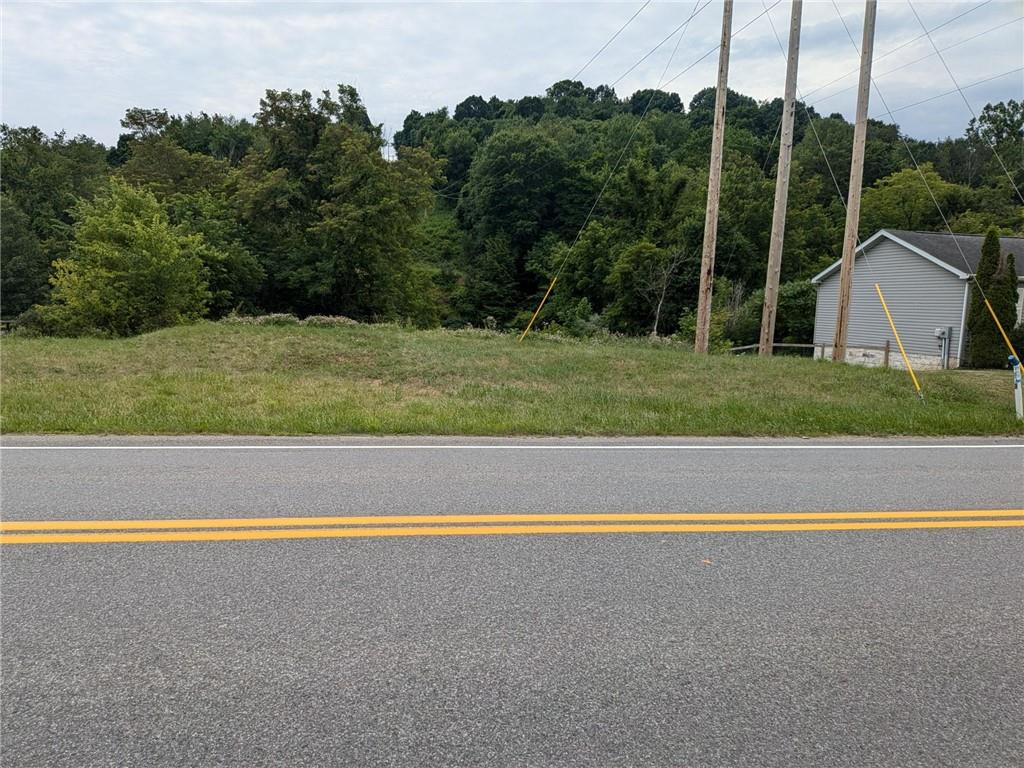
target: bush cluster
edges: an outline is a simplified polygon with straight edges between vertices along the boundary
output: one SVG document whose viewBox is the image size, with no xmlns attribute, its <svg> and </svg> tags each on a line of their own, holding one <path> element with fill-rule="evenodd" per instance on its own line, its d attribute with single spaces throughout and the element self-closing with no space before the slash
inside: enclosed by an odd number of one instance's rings
<svg viewBox="0 0 1024 768">
<path fill-rule="evenodd" d="M 274 313 L 259 315 L 245 315 L 232 313 L 221 319 L 221 323 L 233 325 L 262 326 L 300 326 L 323 327 L 346 327 L 360 324 L 359 322 L 347 317 L 339 316 L 312 315 L 302 319 L 291 313 Z"/>
</svg>

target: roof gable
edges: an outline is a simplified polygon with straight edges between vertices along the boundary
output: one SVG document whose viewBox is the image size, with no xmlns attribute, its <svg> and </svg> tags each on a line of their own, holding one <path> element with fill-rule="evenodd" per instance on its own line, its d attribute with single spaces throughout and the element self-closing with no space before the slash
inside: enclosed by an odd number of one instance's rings
<svg viewBox="0 0 1024 768">
<path fill-rule="evenodd" d="M 948 271 L 962 279 L 968 279 L 973 275 L 980 260 L 981 247 L 985 236 L 883 229 L 861 243 L 857 250 L 858 255 L 871 247 L 881 238 L 886 238 Z M 1024 280 L 1024 237 L 1000 237 L 1001 252 L 1014 254 L 1018 280 Z M 838 260 L 810 280 L 814 284 L 819 284 L 840 268 L 842 260 Z"/>
</svg>

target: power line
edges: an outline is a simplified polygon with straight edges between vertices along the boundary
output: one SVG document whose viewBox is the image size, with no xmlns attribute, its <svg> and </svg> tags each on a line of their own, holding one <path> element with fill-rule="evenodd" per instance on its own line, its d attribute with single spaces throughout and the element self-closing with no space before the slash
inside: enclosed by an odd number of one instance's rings
<svg viewBox="0 0 1024 768">
<path fill-rule="evenodd" d="M 576 80 L 600 55 L 632 22 L 653 0 L 647 0 L 643 4 L 609 39 L 584 65 L 583 67 L 572 76 L 571 80 Z"/>
<path fill-rule="evenodd" d="M 983 2 L 953 17 L 931 29 L 930 31 L 935 31 L 950 24 L 955 21 L 989 4 L 993 0 L 984 0 Z M 814 88 L 804 95 L 808 97 L 834 84 L 843 80 L 851 75 L 859 73 L 859 67 L 846 73 L 821 86 Z M 921 39 L 925 35 L 919 35 L 874 58 L 875 63 L 876 62 L 891 55 Z"/>
<path fill-rule="evenodd" d="M 674 29 L 662 40 L 639 59 L 609 85 L 614 89 L 614 87 L 644 61 L 652 55 L 689 23 L 692 18 L 689 18 Z M 706 4 L 697 11 L 698 14 L 705 9 L 708 4 Z"/>
<path fill-rule="evenodd" d="M 1024 15 L 995 26 L 952 44 L 941 50 L 947 51 L 990 33 L 1006 27 L 1012 24 L 1024 21 Z M 891 118 L 896 113 L 957 93 L 957 89 L 954 89 L 938 94 L 889 110 L 885 113 Z M 1011 70 L 983 78 L 963 86 L 964 91 L 1004 77 L 1024 71 L 1024 67 L 1019 67 Z M 937 55 L 933 52 L 927 55 L 893 68 L 877 75 L 872 76 L 874 81 Z M 856 84 L 834 92 L 809 104 L 804 104 L 805 109 L 810 108 L 819 108 L 825 101 L 856 88 Z M 822 86 L 807 93 L 801 98 L 805 98 L 827 86 Z M 771 148 L 774 144 L 774 137 L 769 148 L 769 157 L 766 161 L 763 171 L 767 169 Z M 870 119 L 878 119 L 885 116 L 884 114 L 872 115 Z M 982 6 L 977 6 L 964 13 L 966 14 Z M 900 47 L 923 37 L 919 36 Z M 950 23 L 945 22 L 932 30 Z M 774 31 L 774 25 L 769 17 L 769 21 L 772 25 Z M 958 16 L 949 21 L 955 20 Z"/>
<path fill-rule="evenodd" d="M 899 112 L 957 93 L 959 89 L 953 89 L 900 107 L 887 112 L 890 116 L 895 113 Z M 976 81 L 962 87 L 964 91 L 986 83 L 1017 73 L 1024 71 L 1024 67 L 1019 67 L 1014 69 Z M 871 119 L 877 119 L 877 115 Z"/>
<path fill-rule="evenodd" d="M 716 45 L 669 80 L 664 82 L 661 87 L 668 86 L 680 77 L 685 74 L 698 64 L 709 56 L 717 52 L 721 46 Z M 734 38 L 749 27 L 759 19 L 767 14 L 782 1 L 776 0 L 772 4 L 756 16 L 730 35 L 730 39 Z"/>
<path fill-rule="evenodd" d="M 847 209 L 847 202 L 830 161 L 826 150 L 814 125 L 814 118 L 798 87 L 798 100 L 802 105 L 808 121 L 808 127 L 814 137 L 836 191 L 837 195 L 845 213 Z M 769 13 L 767 18 L 783 58 L 788 60 L 788 56 L 779 36 L 772 19 Z M 876 278 L 875 272 L 869 261 L 866 253 L 861 252 L 872 278 Z M 860 248 L 861 243 L 858 232 L 856 236 L 858 249 Z M 762 5 L 765 6 L 765 0 L 762 0 Z"/>
<path fill-rule="evenodd" d="M 682 30 L 684 32 L 688 24 L 701 13 L 711 4 L 711 0 L 700 4 L 701 0 L 695 4 L 695 11 L 683 22 L 676 27 L 669 36 L 663 39 L 653 47 L 614 81 L 610 85 L 612 88 L 631 72 L 641 63 L 647 59 L 663 46 L 674 35 Z M 719 46 L 715 46 L 690 64 L 680 72 L 668 80 L 660 83 L 656 91 L 667 86 L 683 75 L 709 56 L 718 51 Z M 776 0 L 763 11 L 733 33 L 730 37 L 734 37 L 749 27 L 756 21 L 767 13 L 781 2 L 781 0 Z M 520 177 L 509 181 L 505 186 L 517 182 L 521 182 L 538 174 L 555 161 L 553 158 L 531 172 Z M 436 192 L 434 193 L 438 196 L 450 199 L 458 199 L 457 196 L 447 195 Z M 648 109 L 654 98 L 654 93 L 648 105 L 643 114 L 646 115 Z M 638 15 L 646 5 L 645 5 L 631 17 L 630 21 Z M 452 185 L 451 183 L 442 189 L 446 189 Z M 601 50 L 607 47 L 607 42 Z M 639 122 L 634 130 L 639 127 Z"/>
<path fill-rule="evenodd" d="M 808 120 L 808 126 L 811 130 L 815 138 L 838 195 L 845 212 L 846 202 L 837 178 L 832 168 L 826 151 L 814 126 L 814 120 L 809 107 L 804 99 L 804 95 L 800 94 L 799 87 L 797 88 L 798 100 L 802 105 Z M 769 13 L 767 18 L 783 58 L 788 60 L 788 56 L 779 36 L 772 19 Z M 762 0 L 762 6 L 767 7 L 764 0 Z"/>
<path fill-rule="evenodd" d="M 691 21 L 711 4 L 711 0 L 708 0 L 701 5 L 701 0 L 697 0 L 695 4 L 695 9 L 686 20 L 676 27 L 669 36 L 665 38 L 648 51 L 644 56 L 635 63 L 624 73 L 621 76 L 611 83 L 609 87 L 613 87 L 640 64 L 652 55 L 659 49 L 674 35 L 681 30 L 685 34 L 685 29 Z M 552 160 L 534 171 L 534 172 L 523 177 L 523 179 L 528 178 L 532 175 L 535 175 L 545 168 L 549 164 L 554 161 Z M 653 93 L 641 117 L 641 121 L 646 114 L 654 98 L 654 94 Z M 649 3 L 646 3 L 631 17 L 630 21 L 636 17 Z M 614 35 L 613 34 L 612 40 L 627 26 L 629 22 L 627 24 Z M 600 49 L 603 50 L 607 47 L 607 43 Z M 654 89 L 656 90 L 660 89 L 661 85 L 659 85 L 658 89 Z M 635 134 L 636 127 L 635 126 L 634 132 Z"/>
<path fill-rule="evenodd" d="M 583 67 L 572 76 L 569 80 L 576 80 L 608 47 L 640 14 L 653 0 L 647 0 L 590 58 Z M 453 200 L 458 200 L 460 196 L 444 194 L 444 192 L 454 186 L 459 180 L 450 180 L 448 184 L 438 190 L 431 190 L 435 196 Z M 538 173 L 555 160 L 550 160 L 542 166 L 518 181 L 522 180 Z M 466 182 L 468 178 L 460 181 Z"/>
<path fill-rule="evenodd" d="M 899 132 L 900 139 L 906 149 L 911 160 L 942 220 L 964 262 L 967 271 L 982 297 L 988 305 L 988 299 L 965 255 L 958 239 L 952 231 L 944 212 L 938 202 L 905 137 Z M 825 149 L 815 128 L 813 119 L 806 102 L 804 108 L 808 118 L 808 126 L 815 138 L 844 209 L 846 208 L 846 203 Z M 859 49 L 837 5 L 834 0 L 832 4 L 855 50 L 859 54 Z M 878 278 L 866 252 L 862 250 L 861 254 L 874 282 L 878 283 Z M 894 117 L 876 83 L 872 80 L 875 90 L 892 121 L 895 122 Z M 779 46 L 781 53 L 785 59 L 786 54 L 774 25 L 769 14 L 768 20 Z M 858 249 L 862 245 L 858 237 Z"/>
<path fill-rule="evenodd" d="M 672 52 L 646 105 L 629 136 L 621 149 L 614 165 L 607 175 L 603 184 L 574 238 L 562 259 L 546 291 L 519 340 L 520 342 L 528 335 L 556 282 L 598 205 L 612 178 L 617 171 L 627 150 L 649 110 L 675 57 L 689 23 L 698 13 L 711 4 L 712 0 L 707 0 L 701 7 L 698 0 L 686 21 L 677 28 L 680 32 Z"/>
<path fill-rule="evenodd" d="M 573 241 L 562 260 L 560 265 L 555 274 L 555 280 L 560 275 L 573 248 L 579 240 L 612 178 L 620 166 L 626 152 L 653 103 L 658 91 L 661 87 L 665 76 L 676 54 L 689 22 L 701 11 L 710 5 L 713 0 L 706 0 L 702 7 L 696 2 L 694 10 L 683 24 L 674 48 L 664 68 L 657 85 L 629 136 L 621 149 L 613 167 L 607 176 L 595 200 L 587 214 Z"/>
<path fill-rule="evenodd" d="M 946 216 L 918 162 L 910 146 L 901 131 L 897 133 L 927 191 L 946 229 L 963 260 L 967 273 L 975 285 L 989 309 L 995 322 L 1015 357 L 1016 353 L 1006 336 L 990 304 L 987 296 L 967 258 L 956 235 L 952 230 Z M 835 0 L 832 0 L 832 5 L 840 19 L 854 49 L 859 51 L 855 41 Z M 889 111 L 887 103 L 877 84 L 872 81 L 875 91 L 887 112 Z M 893 114 L 889 112 L 891 120 Z"/>
<path fill-rule="evenodd" d="M 612 87 L 636 67 L 640 63 L 648 58 L 664 45 L 664 43 L 681 30 L 685 33 L 685 27 L 711 4 L 712 0 L 707 0 L 701 4 L 702 0 L 696 0 L 695 9 L 687 19 L 676 27 L 671 34 L 653 47 L 621 76 L 611 84 Z M 537 175 L 555 162 L 559 158 L 552 158 L 533 170 L 521 176 L 507 181 L 498 188 L 503 188 L 515 183 L 520 183 Z M 710 54 L 706 54 L 692 63 L 681 73 L 671 80 L 660 84 L 657 90 L 666 85 L 693 67 Z M 640 120 L 645 116 L 656 94 L 652 94 Z M 459 199 L 458 196 L 446 195 L 439 192 L 433 192 L 438 196 L 450 199 Z M 638 127 L 639 122 L 630 137 L 630 142 Z M 446 189 L 452 186 L 453 182 L 441 189 Z M 772 7 L 778 4 L 782 0 L 776 0 Z M 717 46 L 709 53 L 713 53 L 718 50 Z M 748 24 L 736 33 L 746 28 Z"/>
<path fill-rule="evenodd" d="M 845 212 L 848 207 L 837 178 L 833 170 L 826 151 L 814 125 L 814 118 L 797 88 L 798 99 L 803 106 L 808 120 L 808 127 L 814 136 L 836 190 L 837 194 Z M 877 277 L 870 262 L 866 251 L 862 251 L 861 254 L 874 282 L 887 316 L 889 316 Z M 904 355 L 904 360 L 919 395 L 923 400 L 923 394 L 916 377 L 905 354 L 894 325 L 893 330 L 901 351 Z M 783 57 L 788 63 L 788 56 L 769 13 L 768 21 Z M 861 249 L 862 245 L 858 232 L 854 230 L 853 235 L 856 246 L 854 252 Z"/>
<path fill-rule="evenodd" d="M 679 35 L 672 53 L 652 94 L 626 142 L 621 149 L 614 166 L 607 176 L 593 204 L 585 217 L 584 221 L 562 259 L 546 291 L 520 339 L 524 339 L 528 334 L 545 303 L 570 256 L 592 216 L 610 181 L 620 166 L 625 153 L 653 103 L 658 91 L 680 77 L 710 55 L 719 50 L 720 45 L 714 47 L 668 81 L 664 79 L 689 24 L 696 16 L 710 5 L 712 0 L 700 5 L 698 0 L 694 10 L 684 22 L 675 28 L 668 38 L 662 40 L 611 85 L 614 86 L 640 63 L 645 60 L 657 50 L 674 34 L 678 31 Z M 730 40 L 743 31 L 781 2 L 776 0 L 774 3 L 730 35 Z"/>
<path fill-rule="evenodd" d="M 941 51 L 948 51 L 980 37 L 1024 20 L 1024 15 L 997 25 L 947 46 Z M 894 114 L 958 92 L 956 88 L 891 110 L 887 112 L 890 117 Z M 1009 75 L 1024 71 L 1024 67 L 1020 67 L 978 80 L 963 86 L 963 91 Z M 937 55 L 933 52 L 924 56 L 873 76 L 873 80 L 886 76 Z M 853 85 L 834 92 L 809 104 L 803 103 L 804 109 L 820 107 L 824 102 L 857 87 Z M 979 8 L 988 3 L 982 3 L 933 28 L 934 31 Z M 876 61 L 922 38 L 925 35 L 920 35 L 875 59 Z M 776 140 L 773 136 L 763 168 L 765 172 L 770 161 L 770 154 Z M 828 86 L 830 82 L 802 95 L 801 100 L 805 99 Z M 777 42 L 782 45 L 769 15 L 769 21 L 776 36 Z M 832 81 L 837 82 L 850 74 L 850 73 Z M 877 119 L 884 115 L 875 115 L 870 119 Z M 775 130 L 775 138 L 778 134 L 778 125 Z M 856 73 L 858 69 L 851 72 Z"/>
<path fill-rule="evenodd" d="M 768 165 L 770 164 L 771 157 L 771 153 L 774 147 L 775 142 L 779 137 L 782 125 L 782 119 L 781 116 L 777 124 L 773 136 L 766 153 L 766 157 L 762 167 L 762 175 L 766 174 Z"/>
<path fill-rule="evenodd" d="M 1024 16 L 1022 16 L 995 26 L 952 44 L 942 49 L 943 53 L 966 43 L 1015 23 L 1024 21 Z M 877 79 L 884 77 L 933 57 L 935 53 L 933 52 L 909 62 L 873 76 Z M 841 89 L 819 99 L 814 103 L 817 105 L 856 88 L 856 84 Z M 820 89 L 811 92 L 815 92 Z"/>
<path fill-rule="evenodd" d="M 898 132 L 901 141 L 906 149 L 911 160 L 942 220 L 944 225 L 951 236 L 967 268 L 967 272 L 973 276 L 973 271 L 955 235 L 950 227 L 947 219 L 916 159 L 911 148 L 902 133 Z M 854 49 L 859 53 L 857 45 L 835 0 L 832 0 L 832 5 L 835 10 Z M 883 95 L 873 79 L 872 84 L 884 107 L 892 120 L 892 114 Z M 984 292 L 975 276 L 974 281 L 984 297 Z"/>
<path fill-rule="evenodd" d="M 971 113 L 973 118 L 977 121 L 976 113 L 964 94 L 951 70 L 922 21 L 913 4 L 912 0 L 907 0 L 908 5 L 925 33 L 954 85 Z M 986 139 L 994 155 L 1010 182 L 1019 199 L 1024 203 L 1024 196 L 1021 192 L 999 154 L 992 140 Z"/>
</svg>

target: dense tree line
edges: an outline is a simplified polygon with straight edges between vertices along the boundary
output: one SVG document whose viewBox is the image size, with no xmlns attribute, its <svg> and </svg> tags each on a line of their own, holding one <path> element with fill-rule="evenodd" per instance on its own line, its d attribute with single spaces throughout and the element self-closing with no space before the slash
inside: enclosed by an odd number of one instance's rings
<svg viewBox="0 0 1024 768">
<path fill-rule="evenodd" d="M 129 334 L 202 316 L 220 317 L 234 310 L 344 315 L 361 320 L 402 320 L 421 325 L 522 327 L 553 275 L 560 278 L 540 325 L 569 332 L 680 333 L 691 331 L 698 279 L 714 100 L 713 88 L 702 90 L 685 105 L 676 94 L 646 90 L 622 99 L 609 87 L 561 80 L 541 95 L 512 100 L 470 96 L 453 109 L 410 113 L 393 137 L 396 159 L 385 159 L 385 139 L 351 86 L 320 94 L 268 90 L 252 120 L 204 113 L 179 116 L 157 109 L 128 109 L 117 145 L 107 148 L 87 137 L 47 136 L 35 128 L 2 128 L 2 314 L 52 332 Z M 1024 153 L 1024 105 L 1012 100 L 988 106 L 960 137 L 931 143 L 901 136 L 898 125 L 869 123 L 861 235 L 884 227 L 938 231 L 944 226 L 902 143 L 906 138 L 954 230 L 1024 232 L 1024 211 L 988 146 L 1013 159 Z M 770 228 L 781 99 L 763 102 L 729 92 L 713 330 L 719 343 L 755 341 Z M 778 340 L 807 340 L 813 324 L 814 294 L 806 280 L 839 256 L 844 216 L 840 190 L 847 186 L 853 127 L 839 115 L 821 116 L 798 106 Z M 1016 162 L 1017 185 L 1024 188 L 1024 169 Z"/>
</svg>

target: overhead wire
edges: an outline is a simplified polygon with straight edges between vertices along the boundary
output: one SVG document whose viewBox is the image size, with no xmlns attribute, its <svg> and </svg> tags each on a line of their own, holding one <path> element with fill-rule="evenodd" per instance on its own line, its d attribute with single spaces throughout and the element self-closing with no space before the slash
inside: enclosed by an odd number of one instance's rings
<svg viewBox="0 0 1024 768">
<path fill-rule="evenodd" d="M 943 66 L 968 109 L 971 113 L 976 122 L 978 117 L 969 101 L 964 94 L 947 62 L 925 26 L 911 0 L 907 0 L 907 3 L 924 32 Z M 1009 180 L 1019 199 L 1024 203 L 1024 197 L 1002 159 L 992 139 L 986 138 L 994 156 Z M 984 139 L 983 133 L 979 132 Z"/>
<path fill-rule="evenodd" d="M 600 190 L 589 210 L 570 247 L 556 272 L 556 278 L 560 275 L 572 249 L 578 241 L 593 214 L 609 183 L 621 164 L 625 154 L 643 121 L 646 117 L 663 83 L 664 78 L 677 52 L 688 25 L 692 19 L 711 4 L 712 0 L 705 0 L 702 6 L 699 0 L 695 3 L 693 11 L 683 24 L 678 27 L 679 36 L 657 84 L 626 141 L 623 145 L 610 172 L 608 173 Z"/>
<path fill-rule="evenodd" d="M 982 0 L 984 1 L 960 13 L 931 29 L 930 31 L 936 31 L 978 10 L 992 2 L 992 0 Z M 818 92 L 859 72 L 859 68 L 856 68 L 820 86 L 815 87 L 804 95 L 808 98 Z M 923 35 L 919 35 L 911 39 L 905 41 L 896 47 L 880 55 L 873 57 L 873 62 L 877 62 L 899 51 L 923 38 Z"/>
<path fill-rule="evenodd" d="M 1002 29 L 1012 24 L 1024 21 L 1024 15 L 997 25 L 951 44 L 942 49 L 943 53 L 991 33 Z M 878 74 L 873 74 L 874 79 L 879 79 L 919 63 L 935 56 L 936 52 L 933 52 Z M 837 96 L 855 89 L 858 86 L 854 84 L 833 92 L 814 101 L 815 107 Z M 807 93 L 808 97 L 826 86 Z"/>
<path fill-rule="evenodd" d="M 719 44 L 710 49 L 680 72 L 668 80 L 662 83 L 660 87 L 666 87 L 685 74 L 709 56 L 717 52 L 722 45 Z M 759 19 L 767 14 L 782 1 L 776 0 L 773 3 L 738 29 L 731 33 L 730 39 L 734 38 L 752 25 Z"/>
<path fill-rule="evenodd" d="M 808 121 L 808 127 L 815 139 L 842 206 L 845 212 L 847 207 L 846 199 L 830 161 L 826 150 L 814 125 L 814 118 L 806 101 L 797 85 L 797 97 L 803 108 Z M 784 59 L 788 60 L 787 53 L 772 19 L 769 13 L 767 18 L 782 55 Z M 859 234 L 857 239 L 858 247 L 860 244 Z M 762 5 L 765 6 L 765 0 L 762 0 Z"/>
<path fill-rule="evenodd" d="M 670 39 L 692 21 L 692 19 L 704 11 L 712 3 L 709 1 L 702 4 L 698 1 L 699 8 L 693 14 L 680 24 L 666 37 L 661 40 L 610 84 L 609 87 L 613 87 L 619 83 L 641 63 L 647 59 L 663 46 Z M 666 87 L 719 49 L 720 45 L 716 45 L 690 64 L 680 72 L 660 85 L 659 88 Z M 779 4 L 782 0 L 775 0 L 766 10 L 756 16 L 731 34 L 731 37 L 735 37 L 749 27 L 766 13 Z M 506 185 L 516 182 L 521 182 L 538 174 L 553 163 L 558 158 L 553 158 L 527 174 L 521 177 L 509 181 Z M 456 200 L 458 196 L 445 195 L 434 192 L 438 196 Z M 619 34 L 618 32 L 601 48 L 602 52 L 607 46 Z M 632 21 L 639 14 L 638 10 L 628 21 Z M 589 65 L 590 61 L 584 68 Z"/>
<path fill-rule="evenodd" d="M 679 78 L 691 70 L 711 55 L 719 51 L 721 45 L 719 44 L 710 49 L 701 56 L 659 87 L 666 87 Z M 781 2 L 781 0 L 777 0 L 769 6 L 766 6 L 763 11 L 736 30 L 730 34 L 730 39 L 735 37 L 749 27 Z M 775 141 L 774 137 L 768 150 L 764 167 L 762 170 L 762 174 L 770 159 L 771 149 Z M 725 267 L 730 265 L 734 250 L 729 253 L 723 265 Z M 777 131 L 781 130 L 781 117 Z"/>
<path fill-rule="evenodd" d="M 901 132 L 897 133 L 917 173 L 921 179 L 944 225 L 963 261 L 967 273 L 979 292 L 1011 354 L 1018 359 L 1017 353 L 1002 326 L 975 272 L 965 254 L 957 236 L 953 231 L 945 213 L 937 199 L 910 146 Z M 835 0 L 832 0 L 832 5 L 840 19 L 855 50 L 860 51 Z M 882 104 L 891 117 L 892 113 L 888 111 L 888 105 L 881 91 L 872 78 L 872 85 Z"/>
<path fill-rule="evenodd" d="M 992 27 L 951 44 L 941 50 L 945 52 L 990 33 L 1000 30 L 1012 24 L 1024 21 L 1024 15 Z M 956 88 L 909 104 L 897 107 L 891 110 L 891 115 L 958 92 Z M 1024 71 L 1024 67 L 1020 67 L 984 78 L 962 86 L 964 91 L 1006 76 Z M 876 80 L 931 58 L 937 55 L 933 52 L 873 76 Z M 833 98 L 856 88 L 855 84 L 829 94 L 806 104 L 810 109 L 820 108 L 823 103 Z M 852 70 L 852 72 L 803 94 L 803 99 L 808 99 L 815 93 L 859 70 Z M 988 3 L 982 3 L 931 29 L 931 31 L 938 29 L 965 15 L 978 9 Z M 924 37 L 920 35 L 873 60 L 877 61 Z M 774 147 L 775 138 L 772 139 L 764 169 L 766 171 L 771 149 Z M 878 119 L 882 115 L 872 115 L 870 119 Z M 776 139 L 778 132 L 778 125 L 776 131 Z"/>
<path fill-rule="evenodd" d="M 904 348 L 885 300 L 876 274 L 865 251 L 860 252 L 870 273 L 884 311 L 896 338 L 898 346 L 919 398 L 923 401 L 924 395 L 919 381 L 914 371 Z M 805 114 L 808 120 L 808 127 L 815 139 L 835 188 L 844 212 L 848 212 L 847 203 L 824 146 L 814 125 L 814 119 L 808 106 L 801 95 L 798 86 L 797 91 L 798 99 L 803 106 Z M 788 56 L 770 14 L 768 14 L 768 21 L 778 45 L 783 58 L 788 61 Z M 854 236 L 857 250 L 861 250 L 862 244 L 859 233 L 855 231 Z"/>
<path fill-rule="evenodd" d="M 639 16 L 641 12 L 649 6 L 652 0 L 646 0 L 641 6 L 601 47 L 570 79 L 575 80 L 583 73 L 634 20 Z"/>
<path fill-rule="evenodd" d="M 684 22 L 667 35 L 656 45 L 633 62 L 629 69 L 621 75 L 610 82 L 609 87 L 613 88 L 621 82 L 632 72 L 655 53 L 657 50 L 675 37 L 677 33 L 690 23 L 690 19 L 688 17 Z"/>
<path fill-rule="evenodd" d="M 640 14 L 644 10 L 651 4 L 652 0 L 647 0 L 629 18 L 590 58 L 569 80 L 576 80 Z M 458 200 L 460 196 L 444 194 L 445 190 L 452 188 L 458 180 L 450 182 L 439 190 L 430 190 L 435 196 L 453 200 Z M 518 182 L 537 174 L 553 162 L 553 158 L 526 176 L 519 178 Z M 466 178 L 463 182 L 468 181 Z"/>
<path fill-rule="evenodd" d="M 766 174 L 768 165 L 770 164 L 771 157 L 771 153 L 774 147 L 775 141 L 779 138 L 781 131 L 782 119 L 781 117 L 777 122 L 772 139 L 766 152 L 765 160 L 762 166 L 762 175 Z"/>
<path fill-rule="evenodd" d="M 906 105 L 901 106 L 891 110 L 891 114 L 893 114 L 957 93 L 959 89 L 952 89 Z M 962 90 L 968 90 L 977 86 L 1017 73 L 1024 72 L 1024 66 L 984 78 L 966 85 L 962 86 Z M 875 120 L 878 116 L 872 116 Z"/>
<path fill-rule="evenodd" d="M 710 49 L 682 70 L 667 81 L 660 84 L 659 88 L 666 87 L 683 75 L 691 70 L 711 55 L 719 51 L 721 45 L 719 44 Z M 730 35 L 730 39 L 734 38 L 748 28 L 755 22 L 779 4 L 782 0 L 776 0 L 770 6 L 766 6 L 765 10 L 734 31 Z M 766 169 L 770 156 L 771 148 L 774 144 L 774 137 L 768 151 L 768 155 L 766 158 L 765 167 Z M 731 251 L 727 259 L 723 264 L 728 265 L 734 252 Z M 777 131 L 781 129 L 781 119 Z M 664 40 L 656 47 L 660 47 L 665 41 Z M 707 7 L 706 4 L 701 10 Z"/>
<path fill-rule="evenodd" d="M 643 111 L 621 149 L 613 166 L 607 175 L 602 186 L 569 247 L 560 262 L 545 293 L 518 341 L 523 341 L 529 333 L 554 287 L 576 245 L 594 213 L 612 178 L 617 171 L 631 143 L 648 112 L 663 83 L 666 74 L 673 61 L 690 22 L 698 13 L 711 4 L 712 0 L 705 0 L 703 7 L 698 0 L 688 18 L 677 28 L 679 36 L 658 81 Z"/>
</svg>

